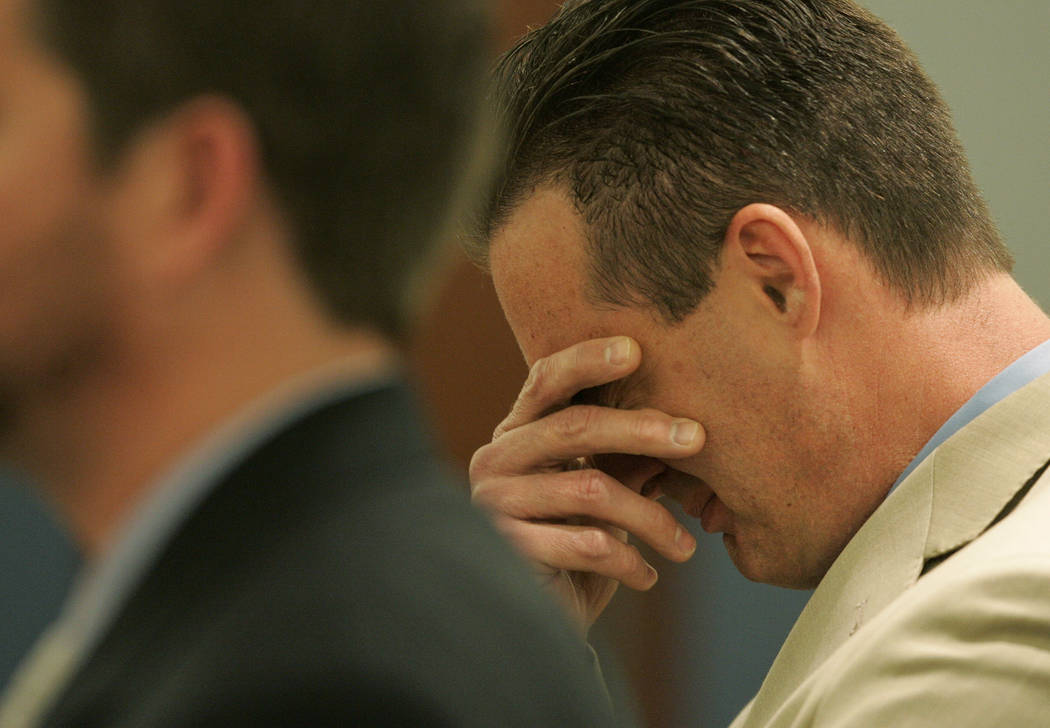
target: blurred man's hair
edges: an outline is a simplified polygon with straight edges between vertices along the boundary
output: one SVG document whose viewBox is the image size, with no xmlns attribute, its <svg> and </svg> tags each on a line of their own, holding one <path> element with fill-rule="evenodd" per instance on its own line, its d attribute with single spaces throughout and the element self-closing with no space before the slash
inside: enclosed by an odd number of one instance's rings
<svg viewBox="0 0 1050 728">
<path fill-rule="evenodd" d="M 402 285 L 441 220 L 467 156 L 486 68 L 489 34 L 481 3 L 474 0 L 249 0 L 35 0 L 42 36 L 74 70 L 88 90 L 101 161 L 113 161 L 135 132 L 199 94 L 219 94 L 234 101 L 249 114 L 259 138 L 266 180 L 292 225 L 297 256 L 324 303 L 340 320 L 397 329 Z"/>
<path fill-rule="evenodd" d="M 559 185 L 568 191 L 587 225 L 593 298 L 611 304 L 653 304 L 666 319 L 675 322 L 692 311 L 709 289 L 728 224 L 739 209 L 753 202 L 767 202 L 834 227 L 857 244 L 882 278 L 912 306 L 936 305 L 955 299 L 991 271 L 1009 271 L 1012 264 L 972 178 L 946 106 L 912 54 L 888 26 L 848 0 L 585 0 L 568 3 L 551 23 L 528 34 L 501 59 L 495 82 L 495 103 L 509 130 L 505 165 L 483 209 L 470 247 L 483 264 L 490 239 L 535 185 Z"/>
</svg>

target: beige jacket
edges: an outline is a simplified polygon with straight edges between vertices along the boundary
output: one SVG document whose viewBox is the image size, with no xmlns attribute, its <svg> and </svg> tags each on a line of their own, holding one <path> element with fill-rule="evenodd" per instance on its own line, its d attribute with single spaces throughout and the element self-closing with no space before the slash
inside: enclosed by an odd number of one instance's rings
<svg viewBox="0 0 1050 728">
<path fill-rule="evenodd" d="M 840 727 L 945 728 L 1050 726 L 1050 477 L 1033 478 L 1050 459 L 1050 375 L 1043 376 L 992 407 L 935 450 L 886 500 L 849 543 L 820 584 L 789 635 L 756 697 L 733 722 L 731 728 Z M 988 528 L 1031 479 L 1034 484 L 1010 515 Z"/>
</svg>

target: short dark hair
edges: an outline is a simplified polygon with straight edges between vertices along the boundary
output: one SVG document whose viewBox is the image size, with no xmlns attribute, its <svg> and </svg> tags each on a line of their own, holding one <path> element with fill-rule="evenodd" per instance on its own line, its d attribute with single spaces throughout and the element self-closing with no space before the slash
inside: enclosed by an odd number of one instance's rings
<svg viewBox="0 0 1050 728">
<path fill-rule="evenodd" d="M 200 94 L 221 94 L 242 107 L 256 126 L 267 181 L 292 225 L 297 257 L 330 312 L 342 320 L 397 330 L 405 278 L 439 227 L 471 145 L 489 58 L 488 20 L 478 0 L 248 0 L 34 0 L 42 38 L 69 64 L 87 88 L 101 160 L 112 160 L 135 132 Z"/>
<path fill-rule="evenodd" d="M 593 298 L 610 304 L 653 304 L 668 321 L 682 320 L 707 294 L 732 215 L 749 203 L 766 202 L 831 225 L 855 242 L 885 282 L 913 305 L 935 305 L 953 300 L 991 271 L 1009 271 L 1013 264 L 974 183 L 944 103 L 910 51 L 886 24 L 848 0 L 584 0 L 566 4 L 552 22 L 528 34 L 500 60 L 495 77 L 494 102 L 507 128 L 506 160 L 480 215 L 470 252 L 484 265 L 489 240 L 534 187 L 550 184 L 568 189 L 587 226 Z"/>
</svg>

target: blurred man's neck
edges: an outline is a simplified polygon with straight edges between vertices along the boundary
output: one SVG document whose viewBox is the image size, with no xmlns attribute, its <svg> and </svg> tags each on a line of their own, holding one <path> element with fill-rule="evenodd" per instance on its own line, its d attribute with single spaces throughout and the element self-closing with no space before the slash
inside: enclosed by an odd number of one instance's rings
<svg viewBox="0 0 1050 728">
<path fill-rule="evenodd" d="M 30 413 L 20 428 L 17 446 L 25 466 L 58 508 L 88 558 L 102 550 L 138 503 L 147 496 L 160 476 L 213 430 L 277 389 L 292 387 L 280 396 L 294 398 L 296 383 L 315 387 L 317 377 L 350 381 L 372 377 L 394 366 L 393 347 L 381 336 L 368 330 L 338 327 L 302 308 L 256 296 L 240 304 L 230 299 L 194 324 L 188 320 L 149 341 L 142 341 L 111 366 L 100 369 L 76 389 Z"/>
</svg>

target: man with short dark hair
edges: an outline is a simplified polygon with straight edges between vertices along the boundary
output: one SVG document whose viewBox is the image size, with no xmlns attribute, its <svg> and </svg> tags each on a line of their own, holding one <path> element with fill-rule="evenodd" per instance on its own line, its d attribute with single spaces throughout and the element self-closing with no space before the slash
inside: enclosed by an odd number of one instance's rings
<svg viewBox="0 0 1050 728">
<path fill-rule="evenodd" d="M 688 560 L 697 543 L 655 499 L 666 494 L 722 540 L 739 570 L 750 579 L 796 588 L 817 588 L 758 693 L 734 726 L 1040 726 L 1050 712 L 1050 546 L 1042 525 L 1050 515 L 1050 338 L 1050 321 L 1011 279 L 1011 257 L 997 235 L 936 90 L 892 29 L 848 0 L 585 0 L 567 4 L 552 22 L 526 36 L 498 66 L 495 99 L 509 129 L 504 167 L 484 207 L 472 250 L 490 268 L 500 301 L 532 371 L 513 410 L 472 463 L 473 494 L 587 626 L 597 618 L 620 583 L 644 591 L 658 576 L 626 538 L 630 533 L 674 561 Z"/>
<path fill-rule="evenodd" d="M 415 406 L 397 371 L 394 339 L 406 280 L 435 237 L 471 149 L 486 52 L 486 23 L 477 3 L 458 1 L 294 2 L 0 0 L 0 444 L 4 457 L 28 471 L 57 506 L 84 552 L 86 568 L 61 616 L 22 666 L 0 703 L 2 726 L 456 725 L 602 725 L 609 710 L 585 652 L 502 540 L 449 482 L 426 441 Z"/>
</svg>

